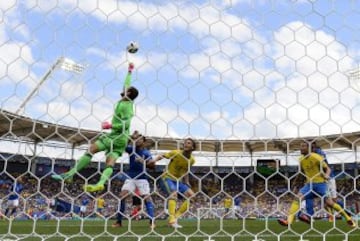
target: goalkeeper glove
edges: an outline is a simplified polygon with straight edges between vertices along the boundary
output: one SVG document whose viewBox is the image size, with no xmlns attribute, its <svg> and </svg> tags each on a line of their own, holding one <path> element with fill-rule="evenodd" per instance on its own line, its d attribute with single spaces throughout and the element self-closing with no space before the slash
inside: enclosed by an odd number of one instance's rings
<svg viewBox="0 0 360 241">
<path fill-rule="evenodd" d="M 129 73 L 133 73 L 131 72 L 133 71 L 135 67 L 133 63 L 129 63 L 128 70 Z"/>
<path fill-rule="evenodd" d="M 101 126 L 103 130 L 104 129 L 111 129 L 112 128 L 112 124 L 106 121 L 107 122 L 103 122 Z"/>
</svg>

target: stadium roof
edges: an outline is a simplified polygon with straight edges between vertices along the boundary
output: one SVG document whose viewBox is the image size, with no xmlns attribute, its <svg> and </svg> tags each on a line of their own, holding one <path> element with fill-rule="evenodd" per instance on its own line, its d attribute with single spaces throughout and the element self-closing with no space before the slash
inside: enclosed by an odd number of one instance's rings
<svg viewBox="0 0 360 241">
<path fill-rule="evenodd" d="M 5 139 L 25 139 L 34 143 L 50 141 L 55 141 L 67 143 L 75 146 L 89 143 L 102 133 L 98 131 L 88 130 L 65 126 L 34 119 L 9 112 L 4 110 L 0 110 L 0 138 Z M 296 150 L 298 150 L 300 142 L 304 140 L 311 140 L 316 139 L 318 145 L 325 149 L 342 148 L 354 149 L 360 139 L 360 132 L 354 132 L 350 133 L 346 133 L 314 137 L 262 139 L 238 140 L 197 140 L 198 148 L 199 151 L 210 152 L 250 152 L 279 151 L 286 153 Z M 183 140 L 178 138 L 147 137 L 148 144 L 159 150 L 170 150 L 179 148 Z"/>
</svg>

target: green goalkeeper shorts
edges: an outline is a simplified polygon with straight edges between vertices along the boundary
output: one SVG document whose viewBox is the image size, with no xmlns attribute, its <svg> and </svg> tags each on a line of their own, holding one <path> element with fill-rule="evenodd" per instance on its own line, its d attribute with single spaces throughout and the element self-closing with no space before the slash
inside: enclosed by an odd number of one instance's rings
<svg viewBox="0 0 360 241">
<path fill-rule="evenodd" d="M 117 135 L 115 135 L 110 133 L 108 134 L 104 134 L 97 139 L 95 143 L 100 151 L 104 151 L 106 152 L 106 156 L 109 157 L 109 156 L 115 159 L 119 158 L 123 153 L 124 152 L 127 145 L 129 136 L 125 134 Z"/>
</svg>

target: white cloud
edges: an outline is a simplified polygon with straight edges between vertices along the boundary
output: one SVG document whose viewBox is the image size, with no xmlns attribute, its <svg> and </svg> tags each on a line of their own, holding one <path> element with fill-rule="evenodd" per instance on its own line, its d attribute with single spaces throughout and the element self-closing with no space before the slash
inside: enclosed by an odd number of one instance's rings
<svg viewBox="0 0 360 241">
<path fill-rule="evenodd" d="M 291 22 L 278 29 L 273 35 L 273 39 L 267 36 L 246 20 L 210 5 L 199 8 L 193 4 L 175 5 L 178 3 L 167 3 L 160 5 L 145 2 L 117 1 L 89 1 L 85 3 L 73 0 L 63 1 L 28 1 L 24 3 L 29 7 L 39 6 L 34 11 L 53 11 L 49 14 L 67 14 L 62 9 L 80 11 L 101 21 L 117 26 L 126 22 L 129 28 L 146 32 L 179 31 L 186 30 L 186 36 L 194 37 L 202 48 L 200 52 L 187 55 L 179 52 L 165 53 L 160 50 L 131 56 L 139 67 L 138 72 L 145 73 L 153 71 L 156 73 L 172 59 L 170 63 L 179 73 L 179 78 L 192 78 L 196 81 L 200 77 L 235 88 L 233 95 L 242 95 L 243 99 L 251 98 L 256 104 L 243 106 L 246 120 L 253 125 L 254 130 L 249 132 L 250 136 L 260 133 L 263 137 L 265 128 L 272 125 L 267 122 L 283 123 L 278 129 L 277 135 L 288 135 L 286 128 L 294 123 L 302 124 L 310 117 L 310 121 L 302 126 L 301 133 L 314 130 L 315 126 L 325 125 L 326 109 L 317 107 L 309 112 L 324 114 L 320 119 L 314 114 L 304 113 L 304 108 L 322 105 L 327 107 L 326 97 L 319 99 L 317 93 L 320 89 L 325 92 L 329 85 L 332 90 L 344 90 L 348 88 L 346 78 L 341 72 L 350 69 L 354 64 L 352 59 L 346 56 L 346 47 L 335 39 L 332 35 L 321 30 L 315 30 L 309 25 L 299 21 Z M 148 131 L 160 135 L 179 134 L 175 127 L 165 124 L 176 118 L 190 122 L 195 119 L 196 115 L 185 110 L 179 112 L 161 105 L 154 110 L 150 103 L 145 103 L 139 107 L 139 116 L 135 125 Z M 103 61 L 101 66 L 111 71 L 118 68 L 126 68 L 127 61 L 124 52 L 114 53 L 95 46 L 86 50 L 88 54 L 100 57 Z M 231 130 L 234 124 L 228 121 L 227 116 L 237 121 L 241 114 L 235 115 L 228 110 L 215 110 L 203 118 L 218 128 L 224 128 L 225 137 L 239 132 Z M 65 119 L 66 113 L 79 111 L 79 119 L 87 119 L 85 114 L 75 105 L 70 108 L 64 101 L 61 112 L 52 106 L 48 110 L 50 115 L 57 115 L 56 119 Z M 8 45 L 13 52 L 3 58 L 9 61 L 20 55 L 31 63 L 31 50 L 25 47 L 20 50 L 15 46 Z M 337 122 L 343 123 L 346 121 L 340 118 L 344 113 L 340 110 L 332 113 Z M 71 98 L 70 92 L 59 93 L 64 100 Z M 289 113 L 289 123 L 284 120 L 284 107 Z M 96 117 L 96 120 L 87 120 L 90 127 L 102 117 Z M 265 112 L 263 107 L 273 108 L 275 113 Z M 332 105 L 342 100 L 337 96 L 332 99 Z M 274 62 L 272 67 L 265 61 L 265 56 Z M 355 103 L 356 98 L 347 97 L 348 103 Z M 156 111 L 156 116 L 143 114 L 142 108 L 146 114 Z M 85 107 L 91 105 L 84 100 Z M 74 89 L 82 87 L 69 85 Z M 276 113 L 280 113 L 281 118 L 277 118 Z M 67 122 L 78 121 L 71 118 Z M 110 109 L 106 115 L 112 115 Z M 263 93 L 256 92 L 262 88 Z M 264 83 L 268 89 L 264 91 Z M 301 131 L 293 131 L 298 135 Z M 55 10 L 53 4 L 58 4 Z M 204 37 L 205 41 L 200 40 Z"/>
</svg>

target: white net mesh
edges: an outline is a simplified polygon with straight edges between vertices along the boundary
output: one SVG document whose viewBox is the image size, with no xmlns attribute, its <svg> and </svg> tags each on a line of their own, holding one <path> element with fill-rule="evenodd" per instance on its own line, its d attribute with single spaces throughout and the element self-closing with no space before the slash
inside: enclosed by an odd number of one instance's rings
<svg viewBox="0 0 360 241">
<path fill-rule="evenodd" d="M 0 91 L 1 103 L 0 139 L 0 191 L 1 203 L 0 240 L 49 241 L 76 240 L 232 240 L 360 240 L 360 231 L 357 225 L 360 200 L 357 156 L 359 143 L 359 29 L 356 24 L 360 18 L 357 1 L 120 1 L 32 0 L 20 1 L 0 1 Z M 191 169 L 189 180 L 194 194 L 190 199 L 183 194 L 178 195 L 176 205 L 179 210 L 186 199 L 191 201 L 189 207 L 176 221 L 183 227 L 168 227 L 170 199 L 159 184 L 170 160 L 165 159 L 158 162 L 154 169 L 143 171 L 149 180 L 156 227 L 149 227 L 149 205 L 142 197 L 137 205 L 129 194 L 121 228 L 113 226 L 121 206 L 120 194 L 125 182 L 123 174 L 129 170 L 129 157 L 125 154 L 120 157 L 103 191 L 85 192 L 82 186 L 98 183 L 106 167 L 104 153 L 96 154 L 89 165 L 75 173 L 72 183 L 50 177 L 68 171 L 103 132 L 101 123 L 112 118 L 115 104 L 119 99 L 129 62 L 134 62 L 133 83 L 140 93 L 135 102 L 135 114 L 131 122 L 130 133 L 137 130 L 145 135 L 153 156 L 182 148 L 183 140 L 189 136 L 196 140 L 195 164 Z M 291 204 L 303 183 L 295 179 L 298 173 L 303 177 L 307 174 L 299 169 L 300 143 L 305 140 L 309 146 L 314 141 L 325 151 L 337 185 L 336 199 L 349 215 L 325 210 L 325 199 L 315 194 L 311 224 L 296 222 L 284 228 L 276 220 L 288 217 Z M 139 51 L 134 54 L 127 53 L 126 48 L 131 41 L 139 43 Z M 356 227 L 348 226 L 350 216 Z M 311 210 L 301 206 L 304 214 Z"/>
</svg>

